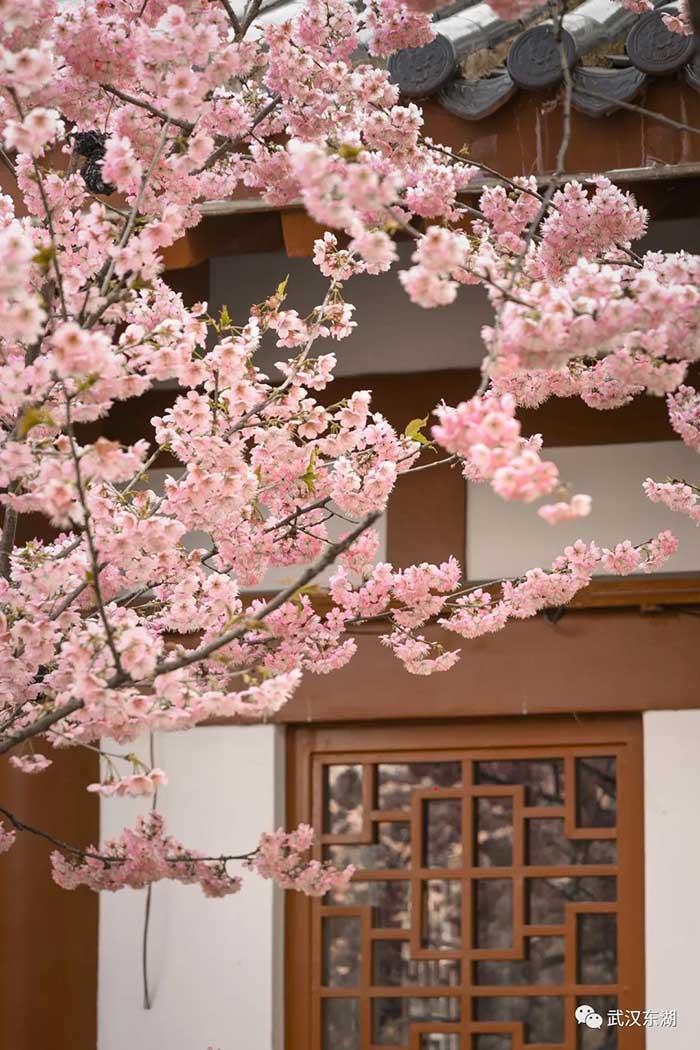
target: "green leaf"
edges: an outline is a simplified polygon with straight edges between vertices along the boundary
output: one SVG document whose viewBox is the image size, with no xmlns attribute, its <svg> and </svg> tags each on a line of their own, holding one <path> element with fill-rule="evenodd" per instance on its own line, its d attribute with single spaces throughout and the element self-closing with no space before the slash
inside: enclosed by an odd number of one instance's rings
<svg viewBox="0 0 700 1050">
<path fill-rule="evenodd" d="M 43 425 L 56 426 L 55 421 L 47 409 L 41 408 L 27 408 L 18 423 L 18 434 L 20 438 L 24 438 L 33 428 L 39 425 Z"/>
<path fill-rule="evenodd" d="M 278 284 L 276 292 L 276 297 L 283 300 L 286 296 L 286 291 L 289 279 L 289 274 L 287 274 L 283 281 Z"/>
<path fill-rule="evenodd" d="M 307 469 L 300 479 L 307 487 L 311 494 L 315 494 L 316 489 L 315 484 L 317 479 L 317 475 L 314 469 L 314 465 L 318 451 L 314 448 L 311 453 Z"/>
<path fill-rule="evenodd" d="M 40 249 L 33 258 L 32 261 L 39 266 L 45 274 L 48 270 L 51 263 L 56 256 L 56 252 L 54 246 L 47 246 Z"/>
<path fill-rule="evenodd" d="M 422 429 L 427 425 L 428 417 L 412 419 L 406 426 L 404 432 L 404 436 L 421 444 L 428 444 L 428 439 L 422 434 Z"/>
</svg>

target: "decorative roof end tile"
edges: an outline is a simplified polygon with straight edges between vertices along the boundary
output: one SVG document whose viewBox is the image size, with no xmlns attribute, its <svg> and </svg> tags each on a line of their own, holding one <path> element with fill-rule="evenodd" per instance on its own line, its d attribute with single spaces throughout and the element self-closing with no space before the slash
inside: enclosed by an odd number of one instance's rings
<svg viewBox="0 0 700 1050">
<path fill-rule="evenodd" d="M 490 116 L 509 100 L 517 89 L 509 73 L 506 72 L 478 80 L 469 80 L 458 78 L 451 80 L 440 92 L 439 101 L 446 110 L 466 120 L 475 121 Z"/>
<path fill-rule="evenodd" d="M 618 110 L 618 101 L 628 102 L 641 91 L 648 79 L 647 75 L 634 67 L 622 69 L 613 69 L 577 67 L 573 71 L 572 77 L 573 81 L 572 104 L 578 111 L 593 117 L 605 117 Z"/>
<path fill-rule="evenodd" d="M 420 48 L 405 49 L 395 53 L 389 58 L 388 65 L 392 81 L 399 87 L 401 94 L 408 98 L 419 98 L 432 95 L 442 87 L 457 71 L 457 57 L 454 45 L 448 37 L 438 33 L 430 43 Z"/>
</svg>

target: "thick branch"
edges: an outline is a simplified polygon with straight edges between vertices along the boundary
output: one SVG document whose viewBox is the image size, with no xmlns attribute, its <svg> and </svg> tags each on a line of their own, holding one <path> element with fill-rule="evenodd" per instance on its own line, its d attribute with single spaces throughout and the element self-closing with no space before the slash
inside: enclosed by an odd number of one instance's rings
<svg viewBox="0 0 700 1050">
<path fill-rule="evenodd" d="M 5 579 L 9 579 L 11 566 L 10 556 L 14 546 L 17 526 L 19 516 L 16 510 L 10 507 L 6 506 L 4 510 L 4 518 L 2 532 L 2 538 L 0 544 L 0 575 Z"/>
</svg>

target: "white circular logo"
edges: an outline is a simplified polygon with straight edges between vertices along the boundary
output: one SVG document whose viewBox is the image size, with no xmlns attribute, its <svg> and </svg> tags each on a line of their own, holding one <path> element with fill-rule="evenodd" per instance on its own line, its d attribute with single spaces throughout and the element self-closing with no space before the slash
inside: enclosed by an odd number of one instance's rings
<svg viewBox="0 0 700 1050">
<path fill-rule="evenodd" d="M 603 1023 L 603 1018 L 589 1004 L 582 1004 L 575 1010 L 575 1016 L 578 1024 L 583 1024 L 592 1029 L 599 1029 Z"/>
</svg>

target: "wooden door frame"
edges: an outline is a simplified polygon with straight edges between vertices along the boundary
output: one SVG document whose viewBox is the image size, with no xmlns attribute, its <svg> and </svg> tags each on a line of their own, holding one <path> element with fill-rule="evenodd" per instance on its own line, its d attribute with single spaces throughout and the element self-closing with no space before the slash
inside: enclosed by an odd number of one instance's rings
<svg viewBox="0 0 700 1050">
<path fill-rule="evenodd" d="M 307 726 L 289 726 L 287 734 L 287 815 L 289 827 L 312 822 L 312 768 L 314 755 L 402 751 L 501 749 L 614 746 L 620 749 L 618 760 L 618 785 L 625 811 L 625 832 L 618 840 L 617 866 L 625 871 L 626 894 L 618 899 L 619 916 L 627 935 L 619 940 L 619 972 L 628 976 L 624 986 L 620 981 L 619 1009 L 645 1010 L 643 738 L 641 714 L 588 716 L 582 719 L 568 716 L 478 719 L 453 721 L 441 719 L 430 722 L 378 723 Z M 312 1046 L 312 901 L 298 893 L 287 893 L 285 913 L 285 1050 L 309 1050 Z M 619 1050 L 645 1050 L 645 1031 L 641 1028 L 619 1028 Z"/>
</svg>

